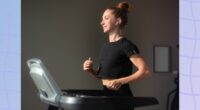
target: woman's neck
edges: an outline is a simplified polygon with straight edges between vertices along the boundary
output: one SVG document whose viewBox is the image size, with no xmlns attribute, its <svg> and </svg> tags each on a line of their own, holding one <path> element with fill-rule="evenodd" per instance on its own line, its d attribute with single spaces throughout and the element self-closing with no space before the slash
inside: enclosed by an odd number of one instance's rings
<svg viewBox="0 0 200 110">
<path fill-rule="evenodd" d="M 117 31 L 110 32 L 109 35 L 109 42 L 115 42 L 121 39 L 122 37 L 123 39 L 122 32 L 121 30 L 115 30 Z"/>
</svg>

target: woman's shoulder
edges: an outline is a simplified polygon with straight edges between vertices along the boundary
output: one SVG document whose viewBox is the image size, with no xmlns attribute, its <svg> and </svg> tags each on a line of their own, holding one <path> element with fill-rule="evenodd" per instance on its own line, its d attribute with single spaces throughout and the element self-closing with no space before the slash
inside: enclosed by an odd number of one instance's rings
<svg viewBox="0 0 200 110">
<path fill-rule="evenodd" d="M 129 55 L 136 54 L 136 53 L 139 54 L 140 53 L 138 48 L 134 43 L 129 40 L 125 38 L 124 40 L 123 38 L 122 45 L 122 50 Z"/>
<path fill-rule="evenodd" d="M 126 38 L 123 38 L 122 43 L 123 46 L 130 46 L 128 45 L 136 46 L 132 41 Z"/>
</svg>

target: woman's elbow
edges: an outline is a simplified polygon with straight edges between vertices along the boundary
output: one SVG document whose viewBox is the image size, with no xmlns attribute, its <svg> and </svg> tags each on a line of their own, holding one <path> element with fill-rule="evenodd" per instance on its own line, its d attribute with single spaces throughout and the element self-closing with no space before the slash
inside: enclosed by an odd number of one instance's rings
<svg viewBox="0 0 200 110">
<path fill-rule="evenodd" d="M 143 69 L 143 72 L 145 76 L 151 75 L 150 74 L 151 72 L 149 68 L 147 67 Z"/>
<path fill-rule="evenodd" d="M 149 76 L 150 74 L 151 73 L 149 69 L 146 69 L 144 73 L 147 77 L 148 74 Z"/>
</svg>

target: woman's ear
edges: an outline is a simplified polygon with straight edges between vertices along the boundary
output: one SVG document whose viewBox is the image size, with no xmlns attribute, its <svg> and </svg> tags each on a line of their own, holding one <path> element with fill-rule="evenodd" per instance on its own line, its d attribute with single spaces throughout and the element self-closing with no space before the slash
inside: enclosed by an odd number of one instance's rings
<svg viewBox="0 0 200 110">
<path fill-rule="evenodd" d="M 122 21 L 121 18 L 117 18 L 116 25 L 121 25 Z"/>
</svg>

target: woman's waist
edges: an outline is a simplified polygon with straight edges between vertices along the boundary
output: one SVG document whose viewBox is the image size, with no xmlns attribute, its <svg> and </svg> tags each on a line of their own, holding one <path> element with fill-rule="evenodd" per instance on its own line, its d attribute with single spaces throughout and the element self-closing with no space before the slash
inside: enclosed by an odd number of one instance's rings
<svg viewBox="0 0 200 110">
<path fill-rule="evenodd" d="M 112 81 L 117 80 L 117 79 L 108 78 L 110 79 L 106 78 L 102 78 L 101 81 L 103 86 L 107 85 L 108 83 Z M 125 86 L 129 87 L 129 84 L 124 84 L 121 86 Z"/>
</svg>

